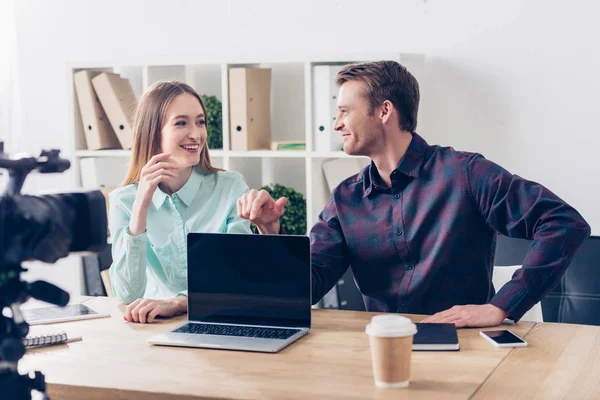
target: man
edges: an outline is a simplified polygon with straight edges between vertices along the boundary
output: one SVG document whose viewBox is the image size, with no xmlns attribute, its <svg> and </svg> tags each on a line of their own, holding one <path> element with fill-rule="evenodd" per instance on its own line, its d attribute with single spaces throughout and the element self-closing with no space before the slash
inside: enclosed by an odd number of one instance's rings
<svg viewBox="0 0 600 400">
<path fill-rule="evenodd" d="M 578 247 L 590 235 L 590 227 L 579 213 L 543 186 L 512 174 L 478 154 L 456 151 L 452 148 L 429 145 L 415 132 L 419 99 L 419 88 L 416 79 L 401 65 L 392 61 L 347 65 L 337 75 L 339 90 L 335 128 L 343 137 L 346 154 L 369 156 L 373 162 L 358 174 L 343 181 L 333 192 L 311 233 L 313 288 L 313 303 L 319 301 L 335 284 L 350 264 L 368 311 L 433 314 L 424 321 L 453 323 L 460 327 L 478 327 L 495 326 L 507 318 L 517 321 L 555 285 L 565 271 Z M 496 232 L 509 236 L 534 240 L 521 268 L 496 294 L 492 282 Z M 279 218 L 288 199 L 273 200 L 267 192 L 253 190 L 238 199 L 238 214 L 256 224 L 260 233 L 280 233 Z"/>
</svg>

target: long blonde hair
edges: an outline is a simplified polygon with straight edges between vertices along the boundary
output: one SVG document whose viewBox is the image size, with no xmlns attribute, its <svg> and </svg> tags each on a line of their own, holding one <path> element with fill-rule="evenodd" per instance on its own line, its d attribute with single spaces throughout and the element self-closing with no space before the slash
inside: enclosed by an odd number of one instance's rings
<svg viewBox="0 0 600 400">
<path fill-rule="evenodd" d="M 163 127 L 167 111 L 173 99 L 182 94 L 190 94 L 198 100 L 206 118 L 207 114 L 204 103 L 198 93 L 191 87 L 183 82 L 175 81 L 159 81 L 152 85 L 143 95 L 134 113 L 133 132 L 132 160 L 126 177 L 123 186 L 140 182 L 142 169 L 153 156 L 160 153 L 161 131 Z M 200 152 L 200 162 L 195 166 L 205 172 L 212 173 L 223 170 L 212 166 L 208 149 L 207 140 Z"/>
</svg>

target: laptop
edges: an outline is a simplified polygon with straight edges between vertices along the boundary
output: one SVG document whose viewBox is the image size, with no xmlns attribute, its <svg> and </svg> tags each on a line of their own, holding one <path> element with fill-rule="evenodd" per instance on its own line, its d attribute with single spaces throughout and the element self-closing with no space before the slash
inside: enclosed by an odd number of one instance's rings
<svg viewBox="0 0 600 400">
<path fill-rule="evenodd" d="M 149 343 L 157 345 L 209 348 L 276 353 L 308 333 L 311 325 L 311 275 L 310 240 L 307 236 L 212 233 L 189 233 L 187 237 L 188 281 L 188 321 L 169 332 L 150 337 Z"/>
</svg>

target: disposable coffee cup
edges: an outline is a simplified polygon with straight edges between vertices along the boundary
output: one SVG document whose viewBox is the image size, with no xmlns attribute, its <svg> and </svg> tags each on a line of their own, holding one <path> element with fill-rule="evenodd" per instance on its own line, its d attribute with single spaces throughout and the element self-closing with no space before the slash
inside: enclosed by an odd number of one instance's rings
<svg viewBox="0 0 600 400">
<path fill-rule="evenodd" d="M 400 388 L 407 387 L 409 383 L 410 375 L 413 337 L 417 331 L 416 325 L 409 319 L 400 315 L 387 314 L 374 316 L 366 327 L 366 332 L 369 337 L 373 370 L 375 385 L 379 388 Z"/>
</svg>

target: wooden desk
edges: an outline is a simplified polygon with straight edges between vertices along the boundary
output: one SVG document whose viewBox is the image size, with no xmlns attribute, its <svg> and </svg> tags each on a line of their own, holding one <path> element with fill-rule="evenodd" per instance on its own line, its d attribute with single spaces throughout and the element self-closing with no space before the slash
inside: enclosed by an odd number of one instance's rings
<svg viewBox="0 0 600 400">
<path fill-rule="evenodd" d="M 476 393 L 473 399 L 503 399 L 520 398 L 529 400 L 570 399 L 600 399 L 600 327 L 569 324 L 539 323 L 527 334 L 528 348 L 516 348 L 505 358 L 491 376 Z"/>
<path fill-rule="evenodd" d="M 37 369 L 45 373 L 51 399 L 196 399 L 215 398 L 238 399 L 306 399 L 311 398 L 344 399 L 390 399 L 405 398 L 458 399 L 520 396 L 523 391 L 534 394 L 544 390 L 543 398 L 574 393 L 580 398 L 597 396 L 600 366 L 600 327 L 583 327 L 572 325 L 522 323 L 508 328 L 530 341 L 530 349 L 497 349 L 478 336 L 479 329 L 459 329 L 461 352 L 414 352 L 410 388 L 390 390 L 376 389 L 373 382 L 369 344 L 363 329 L 373 314 L 360 312 L 321 310 L 313 310 L 313 329 L 308 335 L 276 354 L 253 353 L 232 351 L 151 346 L 145 342 L 154 333 L 166 331 L 185 320 L 184 316 L 148 325 L 126 323 L 123 319 L 123 307 L 113 298 L 99 298 L 86 302 L 90 307 L 113 312 L 111 318 L 55 324 L 68 331 L 82 334 L 83 341 L 28 351 L 20 364 L 21 372 Z"/>
</svg>

